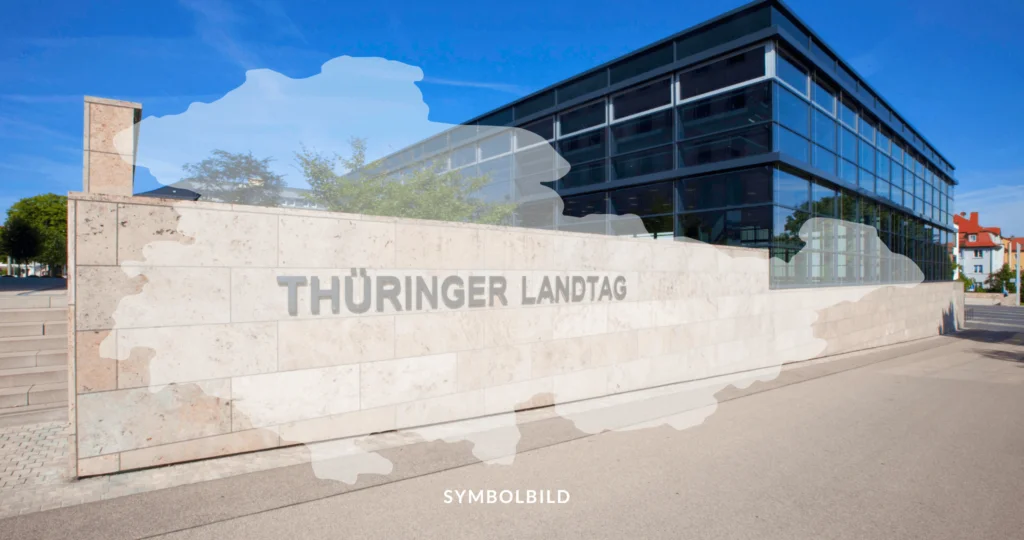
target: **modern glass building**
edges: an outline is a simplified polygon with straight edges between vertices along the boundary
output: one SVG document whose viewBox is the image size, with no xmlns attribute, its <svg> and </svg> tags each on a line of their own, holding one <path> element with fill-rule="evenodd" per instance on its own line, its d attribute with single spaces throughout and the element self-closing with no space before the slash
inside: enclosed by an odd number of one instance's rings
<svg viewBox="0 0 1024 540">
<path fill-rule="evenodd" d="M 515 225 L 617 234 L 612 219 L 602 225 L 570 218 L 596 214 L 637 214 L 651 236 L 657 238 L 688 237 L 710 243 L 770 249 L 773 287 L 810 283 L 854 284 L 890 281 L 894 273 L 884 249 L 913 259 L 928 280 L 952 279 L 951 257 L 954 168 L 937 150 L 780 1 L 763 0 L 745 6 L 530 95 L 384 159 L 385 167 L 394 171 L 443 152 L 450 168 L 492 179 L 480 194 L 490 200 L 513 200 L 517 205 Z M 509 126 L 527 130 L 547 140 L 572 168 L 552 186 L 562 199 L 529 192 L 518 182 L 542 154 L 518 147 L 510 130 L 494 137 L 482 126 Z M 878 235 L 852 235 L 840 224 L 811 239 L 808 246 L 796 233 L 810 217 L 826 217 L 870 225 Z M 789 264 L 800 249 L 807 255 L 799 265 Z"/>
</svg>

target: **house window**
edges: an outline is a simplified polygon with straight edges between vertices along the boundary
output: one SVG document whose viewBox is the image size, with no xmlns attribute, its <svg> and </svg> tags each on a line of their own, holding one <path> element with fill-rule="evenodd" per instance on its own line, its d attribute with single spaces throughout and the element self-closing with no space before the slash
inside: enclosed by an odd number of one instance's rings
<svg viewBox="0 0 1024 540">
<path fill-rule="evenodd" d="M 973 257 L 976 258 L 981 258 L 982 256 L 982 250 L 973 250 Z"/>
<path fill-rule="evenodd" d="M 981 265 L 975 265 L 974 268 L 974 273 L 983 273 L 983 266 Z"/>
<path fill-rule="evenodd" d="M 977 235 L 973 234 L 969 235 L 969 241 L 973 242 L 976 241 L 977 241 Z"/>
</svg>

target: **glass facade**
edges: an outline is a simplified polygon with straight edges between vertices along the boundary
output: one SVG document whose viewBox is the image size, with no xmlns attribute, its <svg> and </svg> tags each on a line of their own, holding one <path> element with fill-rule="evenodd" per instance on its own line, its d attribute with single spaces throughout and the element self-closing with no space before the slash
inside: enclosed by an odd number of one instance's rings
<svg viewBox="0 0 1024 540">
<path fill-rule="evenodd" d="M 532 169 L 540 171 L 552 164 L 536 162 L 537 146 L 522 148 L 510 133 L 472 138 L 437 137 L 384 160 L 418 159 L 447 144 L 450 167 L 488 174 L 491 183 L 482 191 L 492 198 L 517 202 L 516 225 L 622 235 L 616 219 L 592 219 L 599 215 L 637 215 L 652 238 L 688 237 L 705 242 L 770 250 L 772 287 L 814 283 L 833 285 L 887 282 L 901 273 L 888 253 L 903 255 L 919 268 L 927 280 L 951 280 L 953 168 L 807 28 L 797 22 L 783 6 L 767 1 L 742 9 L 483 116 L 471 125 L 519 127 L 546 139 L 571 166 L 559 180 L 528 189 Z M 807 238 L 798 234 L 809 219 L 826 217 L 862 225 L 854 230 L 839 222 Z M 535 190 L 555 189 L 565 206 L 560 214 L 554 200 Z M 585 225 L 574 219 L 591 215 Z"/>
</svg>

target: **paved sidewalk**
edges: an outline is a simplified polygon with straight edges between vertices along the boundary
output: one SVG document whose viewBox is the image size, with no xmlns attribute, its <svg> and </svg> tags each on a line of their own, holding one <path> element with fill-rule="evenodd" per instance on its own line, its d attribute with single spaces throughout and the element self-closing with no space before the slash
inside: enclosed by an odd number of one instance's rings
<svg viewBox="0 0 1024 540">
<path fill-rule="evenodd" d="M 0 489 L 0 519 L 47 510 L 193 484 L 309 463 L 311 450 L 305 445 L 289 447 L 72 481 L 68 480 L 67 429 L 65 423 L 49 423 L 0 428 L 0 469 L 5 483 Z M 852 369 L 917 351 L 933 349 L 957 341 L 946 336 L 911 343 L 786 366 L 776 380 L 741 389 L 730 387 L 717 394 L 721 402 L 841 371 Z M 371 450 L 406 447 L 421 442 L 421 438 L 413 432 L 389 432 L 354 439 L 359 446 Z M 516 421 L 522 425 L 534 422 L 543 427 L 541 420 L 553 418 L 563 422 L 550 407 L 517 413 Z M 554 440 L 543 443 L 562 442 L 586 435 L 573 428 L 568 436 L 554 431 Z M 425 463 L 432 466 L 444 462 L 436 452 L 430 451 Z M 529 444 L 523 439 L 517 451 L 525 451 Z M 336 489 L 347 490 L 357 487 L 337 485 Z"/>
<path fill-rule="evenodd" d="M 305 447 L 300 446 L 120 474 L 88 478 L 77 481 L 68 480 L 68 426 L 60 421 L 0 428 L 0 519 L 30 513 L 183 485 L 309 462 L 309 453 Z"/>
<path fill-rule="evenodd" d="M 60 483 L 65 479 L 61 469 L 68 466 L 68 457 L 67 446 L 68 434 L 66 422 L 47 422 L 37 424 L 0 428 L 0 500 L 10 491 L 17 489 L 27 489 L 37 486 L 49 486 Z"/>
</svg>

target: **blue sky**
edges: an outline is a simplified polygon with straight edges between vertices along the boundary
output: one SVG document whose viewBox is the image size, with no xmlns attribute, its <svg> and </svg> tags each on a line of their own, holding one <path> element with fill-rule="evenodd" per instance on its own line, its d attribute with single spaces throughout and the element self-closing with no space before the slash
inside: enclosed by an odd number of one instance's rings
<svg viewBox="0 0 1024 540">
<path fill-rule="evenodd" d="M 325 62 L 339 56 L 382 57 L 422 68 L 425 76 L 419 85 L 432 122 L 456 123 L 743 4 L 739 1 L 532 2 L 503 3 L 500 11 L 485 2 L 364 2 L 257 0 L 103 1 L 61 1 L 16 2 L 6 8 L 7 17 L 0 21 L 0 213 L 22 196 L 81 190 L 82 96 L 91 95 L 142 102 L 145 117 L 181 114 L 193 102 L 212 102 L 244 83 L 247 70 L 267 68 L 293 78 L 314 76 Z M 983 224 L 1003 227 L 1005 233 L 1024 235 L 1024 109 L 1019 103 L 1024 81 L 1024 35 L 1019 30 L 1024 4 L 1018 0 L 938 0 L 833 2 L 794 0 L 787 4 L 864 76 L 891 104 L 958 168 L 957 210 L 981 211 Z"/>
</svg>

